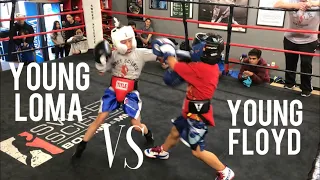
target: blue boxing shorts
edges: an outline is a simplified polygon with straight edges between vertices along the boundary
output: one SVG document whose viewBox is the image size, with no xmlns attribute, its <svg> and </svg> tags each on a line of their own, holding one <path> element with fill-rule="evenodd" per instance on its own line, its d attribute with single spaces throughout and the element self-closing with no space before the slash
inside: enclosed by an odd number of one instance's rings
<svg viewBox="0 0 320 180">
<path fill-rule="evenodd" d="M 101 99 L 101 103 L 99 111 L 99 113 L 104 112 L 111 112 L 117 109 L 122 105 L 122 108 L 124 112 L 125 113 L 130 117 L 136 119 L 139 117 L 141 111 L 142 105 L 142 101 L 141 101 L 139 92 L 136 90 L 130 91 L 132 92 L 127 93 L 124 99 L 123 104 L 118 102 L 117 99 L 116 94 L 112 87 L 110 87 L 105 90 L 103 97 Z"/>
<path fill-rule="evenodd" d="M 197 150 L 196 149 L 198 145 L 200 147 L 200 151 L 203 151 L 205 147 L 205 140 L 204 140 L 206 133 L 207 135 L 208 128 L 206 124 L 204 122 L 195 120 L 188 118 L 187 119 L 182 116 L 180 116 L 174 120 L 173 123 L 178 131 L 180 135 L 180 139 L 182 142 L 193 150 Z"/>
</svg>

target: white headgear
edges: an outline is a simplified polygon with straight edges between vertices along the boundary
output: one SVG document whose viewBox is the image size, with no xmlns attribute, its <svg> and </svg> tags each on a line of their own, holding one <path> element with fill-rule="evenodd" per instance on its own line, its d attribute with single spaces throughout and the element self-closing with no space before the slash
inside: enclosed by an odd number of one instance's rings
<svg viewBox="0 0 320 180">
<path fill-rule="evenodd" d="M 121 43 L 122 40 L 126 40 L 127 39 L 132 38 L 132 49 L 135 49 L 137 45 L 136 39 L 135 38 L 135 34 L 133 28 L 130 26 L 125 26 L 119 27 L 120 25 L 119 21 L 115 18 L 114 19 L 115 23 L 115 27 L 111 32 L 111 36 L 113 44 L 116 48 L 119 53 L 121 54 L 125 54 L 127 51 L 127 47 L 126 45 Z"/>
</svg>

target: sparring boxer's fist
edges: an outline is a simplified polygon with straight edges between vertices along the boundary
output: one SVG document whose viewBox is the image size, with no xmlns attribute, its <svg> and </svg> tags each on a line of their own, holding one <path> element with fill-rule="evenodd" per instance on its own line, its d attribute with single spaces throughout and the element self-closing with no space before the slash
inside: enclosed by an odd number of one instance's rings
<svg viewBox="0 0 320 180">
<path fill-rule="evenodd" d="M 169 68 L 165 71 L 163 78 L 164 83 L 168 86 L 173 87 L 175 87 L 180 85 L 184 83 L 185 82 L 183 78 L 176 73 L 176 72 Z"/>
<path fill-rule="evenodd" d="M 94 49 L 94 53 L 95 65 L 101 76 L 101 72 L 103 74 L 107 69 L 106 63 L 111 56 L 112 54 L 112 50 L 110 45 L 108 41 L 103 40 L 96 45 Z"/>
<path fill-rule="evenodd" d="M 107 61 L 109 57 L 110 58 L 112 54 L 112 50 L 110 45 L 108 41 L 104 40 L 100 42 L 95 46 L 94 51 L 95 62 L 100 63 L 100 64 L 104 62 L 100 61 L 103 60 Z M 101 56 L 105 56 L 106 58 L 101 59 Z"/>
<path fill-rule="evenodd" d="M 166 38 L 158 38 L 160 39 L 155 39 L 152 43 L 152 48 L 153 52 L 156 56 L 163 57 L 165 61 L 169 56 L 176 56 L 176 52 L 175 45 L 173 42 Z"/>
</svg>

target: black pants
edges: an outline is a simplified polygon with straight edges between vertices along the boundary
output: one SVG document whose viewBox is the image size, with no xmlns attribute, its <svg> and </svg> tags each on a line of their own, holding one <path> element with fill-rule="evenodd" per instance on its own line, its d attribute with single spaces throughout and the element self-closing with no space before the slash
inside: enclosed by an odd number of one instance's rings
<svg viewBox="0 0 320 180">
<path fill-rule="evenodd" d="M 310 53 L 314 53 L 317 45 L 317 41 L 311 42 L 313 43 L 303 44 L 297 44 L 293 43 L 287 39 L 285 37 L 284 40 L 284 49 L 287 50 L 306 52 Z M 286 70 L 295 71 L 297 71 L 297 65 L 299 58 L 299 54 L 287 53 L 285 53 L 286 65 Z M 312 62 L 313 56 L 301 55 L 300 56 L 301 62 L 301 66 L 300 68 L 302 73 L 307 73 L 312 74 Z M 301 75 L 301 83 L 300 88 L 302 91 L 306 91 L 311 92 L 312 90 L 311 80 L 311 76 L 305 75 Z M 295 85 L 296 83 L 296 73 L 292 73 L 286 72 L 285 75 L 285 81 L 287 85 Z"/>
<path fill-rule="evenodd" d="M 65 44 L 64 49 L 65 51 L 65 55 L 66 57 L 69 56 L 70 51 L 71 47 L 71 45 L 69 44 Z"/>
<path fill-rule="evenodd" d="M 64 47 L 56 46 L 55 47 L 54 51 L 55 49 L 55 59 L 62 58 L 64 57 Z M 59 56 L 60 54 L 60 58 Z"/>
</svg>

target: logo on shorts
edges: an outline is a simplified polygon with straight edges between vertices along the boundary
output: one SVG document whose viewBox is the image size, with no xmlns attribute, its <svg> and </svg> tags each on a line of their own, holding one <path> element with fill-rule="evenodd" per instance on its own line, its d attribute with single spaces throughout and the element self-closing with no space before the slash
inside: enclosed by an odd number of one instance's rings
<svg viewBox="0 0 320 180">
<path fill-rule="evenodd" d="M 205 103 L 194 103 L 196 108 L 198 112 L 200 112 L 204 104 Z"/>
<path fill-rule="evenodd" d="M 128 90 L 128 83 L 126 82 L 120 81 L 116 81 L 116 89 L 124 90 Z"/>
<path fill-rule="evenodd" d="M 60 154 L 64 152 L 64 150 L 49 143 L 27 132 L 23 132 L 16 136 L 0 142 L 0 150 L 9 155 L 15 159 L 26 165 L 33 167 L 33 168 L 38 166 L 48 161 L 54 157 L 55 155 Z"/>
</svg>

